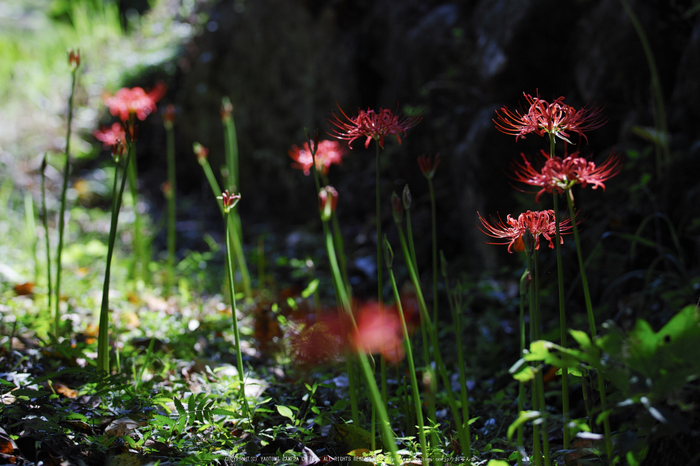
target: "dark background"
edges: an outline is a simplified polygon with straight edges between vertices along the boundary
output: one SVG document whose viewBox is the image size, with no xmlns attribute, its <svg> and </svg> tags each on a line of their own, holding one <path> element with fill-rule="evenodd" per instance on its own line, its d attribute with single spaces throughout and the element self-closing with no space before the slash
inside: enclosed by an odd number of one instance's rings
<svg viewBox="0 0 700 466">
<path fill-rule="evenodd" d="M 576 190 L 576 205 L 582 219 L 584 251 L 594 251 L 592 288 L 600 299 L 611 292 L 608 285 L 628 272 L 653 266 L 654 272 L 673 274 L 673 290 L 685 287 L 684 300 L 697 299 L 697 288 L 689 282 L 698 275 L 700 223 L 700 192 L 697 181 L 700 152 L 700 22 L 692 1 L 630 1 L 653 51 L 665 103 L 671 159 L 658 164 L 654 144 L 645 136 L 654 125 L 649 66 L 638 35 L 619 0 L 484 0 L 480 1 L 314 0 L 222 0 L 201 10 L 210 17 L 203 32 L 182 49 L 175 74 L 153 70 L 134 86 L 165 80 L 170 89 L 159 107 L 172 102 L 176 107 L 180 244 L 196 248 L 204 230 L 216 230 L 219 215 L 191 148 L 195 140 L 209 147 L 213 167 L 223 164 L 223 133 L 219 115 L 221 96 L 229 96 L 234 103 L 241 162 L 241 213 L 247 242 L 264 233 L 281 248 L 320 231 L 312 179 L 291 168 L 288 147 L 304 142 L 304 128 L 330 130 L 327 119 L 339 106 L 351 115 L 361 108 L 421 108 L 423 119 L 398 145 L 392 137 L 381 156 L 383 224 L 393 238 L 389 196 L 409 183 L 414 199 L 413 224 L 419 243 L 419 261 L 428 272 L 430 227 L 427 185 L 415 162 L 419 154 L 441 154 L 442 162 L 435 177 L 439 241 L 454 271 L 476 273 L 497 271 L 502 264 L 520 265 L 520 255 L 509 255 L 504 247 L 485 245 L 486 238 L 477 228 L 477 211 L 486 217 L 550 207 L 549 195 L 537 206 L 532 195 L 516 191 L 508 177 L 509 164 L 523 153 L 533 157 L 548 141 L 533 135 L 519 141 L 496 130 L 492 120 L 501 106 L 517 109 L 526 104 L 523 92 L 550 100 L 562 96 L 574 107 L 600 106 L 609 123 L 588 135 L 588 143 L 568 148 L 600 163 L 612 151 L 624 157 L 624 172 L 606 183 L 608 191 Z M 338 212 L 351 257 L 368 257 L 374 255 L 374 146 L 367 151 L 359 141 L 340 167 L 332 167 L 329 178 L 340 194 Z M 140 141 L 139 161 L 144 188 L 158 211 L 162 196 L 157 188 L 165 177 L 164 136 L 161 121 L 151 117 Z M 634 234 L 647 217 L 653 218 L 640 234 L 657 244 L 632 253 L 629 240 L 620 239 L 619 234 Z M 649 283 L 630 279 L 614 291 L 626 296 Z M 565 251 L 576 274 L 573 240 L 566 242 Z M 545 269 L 551 273 L 552 254 L 542 253 Z M 649 296 L 641 298 L 642 307 L 653 309 Z M 681 250 L 674 246 L 673 235 L 680 239 Z"/>
</svg>

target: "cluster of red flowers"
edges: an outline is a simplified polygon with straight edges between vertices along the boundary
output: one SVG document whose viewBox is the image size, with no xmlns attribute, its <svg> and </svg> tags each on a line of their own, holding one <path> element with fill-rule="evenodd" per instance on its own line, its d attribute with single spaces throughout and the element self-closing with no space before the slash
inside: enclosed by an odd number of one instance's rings
<svg viewBox="0 0 700 466">
<path fill-rule="evenodd" d="M 517 219 L 508 214 L 505 224 L 501 218 L 493 225 L 478 214 L 480 220 L 482 224 L 481 231 L 490 236 L 507 240 L 500 243 L 487 243 L 490 244 L 507 244 L 509 253 L 513 250 L 520 252 L 525 251 L 525 245 L 524 238 L 528 232 L 532 235 L 534 244 L 534 249 L 538 251 L 540 244 L 540 235 L 549 243 L 549 247 L 554 248 L 553 238 L 555 237 L 556 230 L 555 215 L 553 210 L 533 211 L 528 211 L 519 215 Z M 564 233 L 571 229 L 571 218 L 560 223 L 560 233 Z M 564 241 L 560 239 L 561 244 Z"/>
<path fill-rule="evenodd" d="M 536 203 L 544 192 L 551 193 L 555 190 L 560 194 L 571 189 L 574 185 L 579 184 L 583 187 L 590 185 L 594 189 L 600 187 L 605 190 L 604 182 L 619 173 L 621 169 L 621 160 L 619 156 L 611 154 L 599 167 L 593 162 L 579 156 L 579 151 L 562 159 L 557 156 L 551 157 L 542 152 L 546 160 L 543 167 L 539 170 L 535 169 L 523 154 L 523 163 L 514 162 L 513 167 L 513 177 L 516 181 L 543 188 L 536 194 Z"/>
<path fill-rule="evenodd" d="M 158 83 L 149 93 L 140 87 L 120 89 L 114 96 L 108 95 L 104 97 L 104 102 L 109 107 L 111 115 L 120 117 L 121 122 L 114 122 L 110 128 L 103 127 L 93 132 L 93 137 L 102 142 L 105 148 L 112 147 L 114 153 L 123 152 L 127 132 L 131 141 L 136 140 L 136 129 L 133 123 L 133 118 L 144 120 L 151 113 L 157 110 L 156 103 L 164 96 L 166 89 L 165 83 Z M 170 118 L 174 114 L 171 109 L 165 118 Z"/>
<path fill-rule="evenodd" d="M 525 138 L 526 134 L 533 133 L 540 136 L 551 134 L 571 144 L 569 132 L 578 133 L 579 137 L 587 140 L 584 131 L 596 129 L 605 124 L 606 120 L 602 117 L 598 108 L 583 108 L 578 110 L 564 103 L 564 97 L 559 97 L 551 103 L 539 98 L 539 94 L 535 97 L 524 94 L 530 106 L 527 113 L 520 114 L 517 110 L 513 112 L 504 106 L 501 110 L 502 114 L 497 113 L 496 128 L 505 133 L 516 136 L 516 140 L 520 138 Z"/>
<path fill-rule="evenodd" d="M 494 121 L 499 131 L 521 138 L 530 133 L 542 136 L 546 134 L 570 143 L 570 133 L 575 132 L 582 138 L 588 140 L 583 132 L 601 127 L 607 121 L 601 116 L 599 108 L 583 108 L 578 110 L 564 103 L 564 97 L 560 97 L 549 103 L 542 99 L 525 94 L 529 107 L 528 111 L 522 114 L 517 111 L 513 112 L 504 106 Z M 600 166 L 579 156 L 579 151 L 563 158 L 542 152 L 546 162 L 540 169 L 536 169 L 526 157 L 522 155 L 523 162 L 513 164 L 512 178 L 519 182 L 541 188 L 535 199 L 537 203 L 544 192 L 551 193 L 555 191 L 559 194 L 567 192 L 569 196 L 574 185 L 588 186 L 605 189 L 604 182 L 618 174 L 621 169 L 621 161 L 618 155 L 610 155 Z M 482 226 L 479 228 L 486 234 L 506 241 L 492 244 L 508 244 L 508 252 L 525 250 L 524 235 L 528 232 L 533 236 L 535 249 L 539 249 L 539 236 L 549 241 L 550 247 L 554 247 L 552 240 L 556 226 L 554 212 L 549 210 L 540 212 L 526 212 L 516 219 L 508 215 L 505 224 L 501 219 L 493 225 L 479 215 Z M 560 223 L 560 233 L 564 232 L 572 227 L 571 218 Z"/>
<path fill-rule="evenodd" d="M 333 114 L 329 121 L 336 128 L 332 134 L 335 138 L 348 141 L 348 146 L 351 147 L 352 142 L 359 138 L 365 137 L 365 148 L 369 147 L 370 141 L 375 140 L 382 149 L 384 145 L 384 138 L 388 136 L 395 136 L 399 144 L 401 144 L 400 134 L 406 134 L 406 131 L 418 124 L 421 120 L 420 115 L 412 116 L 403 116 L 395 115 L 391 110 L 383 108 L 377 114 L 373 109 L 363 110 L 358 110 L 358 115 L 355 117 L 349 117 L 343 110 L 339 108 L 342 115 L 347 121 L 343 121 L 337 114 Z"/>
</svg>

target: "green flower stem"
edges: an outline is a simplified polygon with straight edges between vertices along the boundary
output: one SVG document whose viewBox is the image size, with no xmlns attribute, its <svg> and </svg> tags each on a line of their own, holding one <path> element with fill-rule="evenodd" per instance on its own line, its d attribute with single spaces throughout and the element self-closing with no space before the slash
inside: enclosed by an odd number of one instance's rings
<svg viewBox="0 0 700 466">
<path fill-rule="evenodd" d="M 410 209 L 405 209 L 406 217 L 407 235 L 409 250 L 411 254 L 411 258 L 414 269 L 418 270 L 416 255 L 414 243 L 413 238 L 411 218 L 410 213 Z"/>
<path fill-rule="evenodd" d="M 349 283 L 344 281 L 339 267 L 335 251 L 334 241 L 327 221 L 322 218 L 322 223 L 324 231 L 325 244 L 331 268 L 333 287 L 341 306 L 349 317 L 355 329 L 356 325 L 352 311 L 350 300 L 348 293 L 349 287 Z M 346 362 L 346 369 L 348 376 L 350 404 L 353 422 L 356 426 L 360 424 L 360 420 L 358 400 L 358 389 L 353 362 L 349 357 Z M 316 145 L 309 139 L 309 147 L 311 148 L 312 160 L 312 165 L 311 170 L 313 174 L 317 196 L 321 189 L 320 183 L 315 161 Z"/>
<path fill-rule="evenodd" d="M 65 223 L 66 197 L 68 182 L 70 163 L 70 145 L 75 88 L 77 77 L 77 67 L 71 71 L 71 89 L 68 104 L 67 127 L 65 157 L 66 155 L 63 177 L 63 181 L 61 195 L 61 203 L 59 216 L 58 233 L 58 244 L 56 262 L 55 304 L 54 317 L 54 334 L 57 339 L 59 335 L 60 315 L 60 296 L 62 263 L 62 253 L 64 237 Z"/>
<path fill-rule="evenodd" d="M 239 157 L 235 124 L 232 114 L 228 117 L 222 119 L 225 127 L 225 142 L 226 164 L 228 172 L 228 183 L 233 192 L 237 192 L 240 188 Z M 235 229 L 234 232 L 233 251 L 235 255 L 246 299 L 252 300 L 252 288 L 250 276 L 242 246 L 242 227 L 239 214 L 235 206 L 232 211 Z M 231 104 L 227 97 L 221 100 L 224 105 L 227 103 Z"/>
<path fill-rule="evenodd" d="M 437 327 L 438 319 L 438 292 L 437 288 L 438 282 L 438 265 L 437 247 L 436 224 L 436 205 L 432 178 L 428 177 L 428 181 L 431 206 L 431 219 L 432 241 L 432 257 L 433 279 L 433 322 Z"/>
<path fill-rule="evenodd" d="M 464 423 L 465 436 L 467 443 L 464 449 L 465 453 L 470 454 L 471 450 L 471 441 L 469 425 L 470 416 L 469 411 L 469 395 L 466 380 L 466 366 L 464 360 L 463 352 L 462 335 L 461 306 L 457 306 L 455 299 L 452 294 L 449 285 L 446 272 L 443 277 L 449 305 L 453 319 L 455 328 L 456 346 L 459 370 L 460 392 L 462 408 L 462 415 Z"/>
<path fill-rule="evenodd" d="M 520 330 L 520 356 L 523 357 L 526 344 L 526 337 L 524 313 L 524 304 L 530 283 L 531 276 L 530 275 L 529 269 L 526 269 L 520 280 L 519 295 L 520 293 L 519 306 Z M 521 466 L 523 462 L 523 458 L 521 452 L 524 448 L 524 431 L 522 423 L 517 430 L 517 444 L 519 448 L 518 461 L 518 466 Z M 524 382 L 519 382 L 518 399 L 518 413 L 524 412 L 525 386 Z"/>
<path fill-rule="evenodd" d="M 376 157 L 376 216 L 377 262 L 378 303 L 381 308 L 383 301 L 382 261 L 381 256 L 382 256 L 381 231 L 381 213 L 380 190 L 380 161 L 379 157 L 380 153 L 380 148 L 378 143 L 375 139 Z"/>
<path fill-rule="evenodd" d="M 533 279 L 530 287 L 529 298 L 530 337 L 531 342 L 538 340 L 538 320 L 536 314 L 536 295 L 538 291 L 537 286 L 537 281 Z M 532 454 L 536 466 L 542 466 L 542 449 L 540 440 L 541 438 L 540 427 L 537 423 L 533 423 Z M 540 406 L 538 392 L 539 385 L 536 379 L 532 383 L 531 393 L 533 410 L 540 411 Z M 533 271 L 533 263 L 534 250 L 532 254 L 527 253 L 527 269 Z M 541 370 L 536 370 L 537 374 L 541 374 Z"/>
<path fill-rule="evenodd" d="M 250 278 L 247 272 L 240 236 L 236 233 L 240 228 L 240 219 L 234 207 L 228 216 L 230 221 L 233 222 L 233 228 L 226 230 L 232 236 L 231 239 L 232 248 L 227 249 L 227 254 L 233 254 L 236 258 L 241 274 L 244 290 L 248 290 L 245 296 L 252 298 L 252 290 L 250 284 Z M 205 158 L 200 161 L 211 189 L 216 198 L 222 191 L 220 188 L 215 176 L 207 159 Z M 223 206 L 219 205 L 222 215 L 225 214 Z"/>
<path fill-rule="evenodd" d="M 592 346 L 597 353 L 599 353 L 595 341 L 597 337 L 595 319 L 592 306 L 586 272 L 581 250 L 579 234 L 577 224 L 573 220 L 575 216 L 572 194 L 570 190 L 565 192 L 569 209 L 569 213 L 572 220 L 572 227 L 575 241 L 584 297 L 588 318 L 591 335 Z M 598 387 L 602 410 L 606 409 L 606 400 L 605 383 L 600 364 L 599 354 L 595 354 L 594 357 L 598 374 Z M 606 416 L 603 422 L 608 459 L 612 461 L 613 455 L 613 448 L 609 420 Z"/>
<path fill-rule="evenodd" d="M 550 449 L 547 424 L 547 413 L 544 395 L 544 386 L 542 370 L 538 370 L 536 376 L 538 403 L 538 409 L 542 415 L 542 425 L 541 429 L 543 450 L 545 466 L 551 466 Z M 535 317 L 536 319 L 534 327 L 537 333 L 537 340 L 541 339 L 541 322 L 539 296 L 539 278 L 537 254 L 537 250 L 533 250 L 534 278 L 532 291 L 535 298 Z"/>
<path fill-rule="evenodd" d="M 389 450 L 392 459 L 395 466 L 402 464 L 399 458 L 394 434 L 390 427 L 386 407 L 382 401 L 367 355 L 360 351 L 358 354 L 359 361 L 367 383 L 370 397 L 379 417 L 380 430 L 384 441 L 384 448 Z"/>
<path fill-rule="evenodd" d="M 136 156 L 127 169 L 129 186 L 134 214 L 134 222 L 133 227 L 134 231 L 133 244 L 135 256 L 132 267 L 132 278 L 138 281 L 139 279 L 145 283 L 148 283 L 148 262 L 143 234 L 143 220 L 138 208 L 138 180 L 137 161 Z"/>
<path fill-rule="evenodd" d="M 166 130 L 167 164 L 168 180 L 170 191 L 168 199 L 168 215 L 167 248 L 168 252 L 167 265 L 168 269 L 166 282 L 168 291 L 174 285 L 175 279 L 176 232 L 176 168 L 175 151 L 174 130 L 171 122 L 165 126 Z"/>
<path fill-rule="evenodd" d="M 48 291 L 47 295 L 48 301 L 48 310 L 50 316 L 52 309 L 52 284 L 50 244 L 48 222 L 48 215 L 46 206 L 45 173 L 45 169 L 47 165 L 46 154 L 44 154 L 41 167 L 41 182 L 42 216 L 42 221 L 45 232 L 47 275 L 47 285 Z"/>
<path fill-rule="evenodd" d="M 242 357 L 242 352 L 240 342 L 240 337 L 237 320 L 233 264 L 231 254 L 226 254 L 228 278 L 228 282 L 230 290 L 232 313 L 232 327 L 234 335 L 234 341 L 236 352 L 236 358 L 240 387 L 239 398 L 243 405 L 243 415 L 248 416 L 249 408 L 245 392 L 245 380 Z M 229 217 L 230 212 L 224 210 L 225 214 L 226 232 L 226 240 L 227 252 L 231 250 L 232 246 L 232 238 L 237 236 L 230 231 L 235 227 Z"/>
<path fill-rule="evenodd" d="M 347 271 L 346 258 L 344 252 L 344 244 L 339 223 L 338 218 L 335 212 L 332 211 L 331 218 L 334 243 L 338 258 L 339 266 L 342 277 L 342 282 L 345 284 L 347 293 L 350 297 L 352 294 L 352 290 Z"/>
<path fill-rule="evenodd" d="M 423 321 L 422 326 L 427 326 L 426 330 L 431 340 L 434 358 L 440 375 L 447 394 L 448 401 L 456 426 L 460 443 L 466 457 L 471 453 L 466 451 L 466 446 L 469 445 L 459 410 L 455 401 L 454 393 L 451 387 L 451 382 L 444 365 L 437 339 L 437 333 L 431 322 L 415 269 L 413 268 L 405 237 L 401 229 L 399 229 L 399 236 L 405 261 L 413 284 L 415 288 L 419 303 L 419 307 Z M 426 365 L 429 365 L 429 361 L 426 361 Z"/>
<path fill-rule="evenodd" d="M 127 144 L 127 154 L 120 187 L 117 193 L 117 185 L 119 170 L 118 162 L 115 165 L 115 169 L 113 191 L 112 209 L 105 274 L 100 312 L 98 338 L 97 370 L 108 374 L 110 370 L 109 355 L 109 296 L 111 265 L 118 225 L 118 220 L 124 189 L 126 184 L 128 167 L 132 157 L 133 143 Z"/>
<path fill-rule="evenodd" d="M 555 218 L 555 242 L 557 265 L 560 327 L 560 343 L 562 347 L 567 347 L 567 328 L 566 319 L 565 296 L 563 274 L 563 266 L 561 248 L 561 233 L 560 228 L 561 218 L 558 206 L 558 194 L 553 191 L 553 207 Z M 568 368 L 561 368 L 562 374 L 562 401 L 563 431 L 563 448 L 568 450 L 571 436 L 569 425 L 569 391 Z M 555 153 L 555 135 L 550 133 L 550 157 L 553 157 Z"/>
<path fill-rule="evenodd" d="M 24 198 L 25 218 L 25 222 L 27 238 L 29 240 L 33 258 L 34 266 L 34 274 L 33 283 L 38 283 L 39 267 L 37 251 L 38 245 L 38 239 L 36 231 L 35 211 L 31 192 L 25 190 Z"/>
<path fill-rule="evenodd" d="M 391 265 L 387 263 L 387 270 L 394 295 L 402 327 L 404 342 L 404 347 L 409 368 L 410 379 L 416 418 L 418 425 L 418 432 L 424 466 L 427 465 L 428 452 L 425 434 L 424 422 L 417 380 L 410 339 L 395 279 Z M 385 236 L 383 241 L 387 242 Z"/>
</svg>

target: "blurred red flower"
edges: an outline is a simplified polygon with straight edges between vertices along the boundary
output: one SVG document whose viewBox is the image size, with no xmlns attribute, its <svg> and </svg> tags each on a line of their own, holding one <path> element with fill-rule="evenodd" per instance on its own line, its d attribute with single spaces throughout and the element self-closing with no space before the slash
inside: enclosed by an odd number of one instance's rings
<svg viewBox="0 0 700 466">
<path fill-rule="evenodd" d="M 166 87 L 164 83 L 160 82 L 148 93 L 141 87 L 130 88 L 122 88 L 113 96 L 108 96 L 104 98 L 104 102 L 110 109 L 110 113 L 114 116 L 118 116 L 123 121 L 127 121 L 131 115 L 135 115 L 139 120 L 144 120 L 151 113 L 157 111 L 156 103 L 165 95 Z"/>
<path fill-rule="evenodd" d="M 591 108 L 585 107 L 578 110 L 564 103 L 564 97 L 559 97 L 551 103 L 539 98 L 539 93 L 536 97 L 523 93 L 529 105 L 528 113 L 512 112 L 506 107 L 501 108 L 502 115 L 496 110 L 497 118 L 493 120 L 497 129 L 503 133 L 516 136 L 516 141 L 520 138 L 525 138 L 526 134 L 532 133 L 542 136 L 549 133 L 571 144 L 569 132 L 578 133 L 579 137 L 587 140 L 584 132 L 599 128 L 608 121 L 600 115 L 600 108 Z"/>
<path fill-rule="evenodd" d="M 433 157 L 424 154 L 424 155 L 419 156 L 417 160 L 421 171 L 424 176 L 429 179 L 432 179 L 436 170 L 439 165 L 441 160 L 439 154 L 437 154 Z"/>
<path fill-rule="evenodd" d="M 370 302 L 363 305 L 356 314 L 356 320 L 357 328 L 351 335 L 350 341 L 351 349 L 356 352 L 364 351 L 369 354 L 380 353 L 389 363 L 398 364 L 405 356 L 402 340 L 403 334 L 399 317 L 395 309 L 386 307 L 376 302 Z"/>
<path fill-rule="evenodd" d="M 102 142 L 105 149 L 109 148 L 115 145 L 118 140 L 124 142 L 126 141 L 126 137 L 123 125 L 118 122 L 114 122 L 111 127 L 107 128 L 103 127 L 99 130 L 95 130 L 92 135 L 98 140 Z"/>
<path fill-rule="evenodd" d="M 318 143 L 315 156 L 316 166 L 317 171 L 324 175 L 328 173 L 329 169 L 332 164 L 341 164 L 343 156 L 347 154 L 347 151 L 338 141 L 324 140 Z M 287 154 L 295 161 L 292 165 L 293 168 L 302 169 L 306 176 L 310 175 L 310 170 L 313 164 L 313 158 L 307 141 L 301 149 L 294 144 Z"/>
<path fill-rule="evenodd" d="M 550 157 L 542 150 L 541 155 L 546 159 L 543 167 L 539 170 L 535 169 L 528 159 L 522 153 L 523 163 L 514 162 L 512 167 L 513 171 L 512 178 L 517 181 L 542 188 L 536 195 L 536 202 L 544 192 L 551 193 L 555 190 L 560 194 L 571 189 L 576 183 L 584 187 L 591 185 L 593 189 L 600 187 L 605 190 L 604 182 L 619 173 L 621 169 L 621 158 L 615 154 L 611 154 L 600 166 L 579 156 L 577 152 L 564 158 L 558 157 Z"/>
<path fill-rule="evenodd" d="M 549 247 L 554 248 L 553 240 L 556 234 L 556 230 L 555 215 L 553 210 L 533 211 L 522 212 L 517 219 L 508 214 L 505 224 L 499 216 L 498 222 L 493 225 L 478 214 L 482 226 L 478 227 L 482 232 L 489 236 L 506 240 L 506 241 L 498 243 L 486 243 L 489 244 L 508 244 L 508 252 L 512 253 L 513 248 L 516 252 L 521 252 L 525 250 L 525 244 L 523 240 L 524 235 L 529 231 L 533 237 L 535 250 L 539 250 L 540 240 L 540 235 L 549 242 Z M 571 219 L 566 219 L 560 223 L 560 234 L 564 234 L 571 229 Z M 562 244 L 563 238 L 559 238 Z"/>
<path fill-rule="evenodd" d="M 351 147 L 352 142 L 359 138 L 365 137 L 365 148 L 368 148 L 370 141 L 374 139 L 383 149 L 384 141 L 384 137 L 394 135 L 400 145 L 401 143 L 400 133 L 406 134 L 407 130 L 418 124 L 421 120 L 420 115 L 410 116 L 404 116 L 394 115 L 391 110 L 382 108 L 378 113 L 371 109 L 365 110 L 358 110 L 358 115 L 355 117 L 350 117 L 339 107 L 341 114 L 348 121 L 343 121 L 337 114 L 333 113 L 331 118 L 329 118 L 329 123 L 336 127 L 331 134 L 335 138 L 348 141 L 348 146 Z"/>
</svg>

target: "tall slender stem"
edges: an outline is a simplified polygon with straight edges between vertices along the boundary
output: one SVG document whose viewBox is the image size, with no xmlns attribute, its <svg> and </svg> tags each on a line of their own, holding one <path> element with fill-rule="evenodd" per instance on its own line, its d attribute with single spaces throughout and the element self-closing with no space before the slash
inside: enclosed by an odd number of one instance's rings
<svg viewBox="0 0 700 466">
<path fill-rule="evenodd" d="M 245 394 L 245 376 L 243 367 L 242 354 L 236 311 L 236 305 L 233 262 L 229 252 L 232 245 L 232 233 L 230 230 L 235 227 L 229 216 L 229 212 L 225 209 L 226 237 L 227 252 L 226 257 L 228 269 L 228 282 L 230 290 L 232 314 L 232 326 L 234 334 L 234 342 L 236 350 L 236 358 L 240 387 L 240 392 L 239 397 L 243 404 L 244 416 L 249 412 L 247 398 Z"/>
<path fill-rule="evenodd" d="M 60 296 L 62 263 L 62 253 L 64 237 L 66 201 L 70 163 L 70 142 L 72 130 L 72 123 L 73 105 L 76 81 L 77 77 L 77 68 L 72 70 L 71 77 L 71 88 L 69 100 L 67 120 L 67 128 L 65 152 L 65 162 L 61 195 L 61 204 L 59 216 L 58 232 L 59 236 L 56 263 L 55 305 L 54 324 L 54 334 L 57 339 L 59 335 L 60 315 Z"/>
<path fill-rule="evenodd" d="M 585 270 L 585 264 L 582 255 L 579 234 L 576 222 L 572 220 L 572 227 L 576 246 L 583 291 L 591 335 L 592 347 L 596 353 L 594 357 L 598 374 L 598 386 L 602 409 L 606 410 L 606 399 L 605 384 L 600 364 L 599 351 L 595 343 L 597 335 L 595 321 L 590 294 L 587 277 Z M 606 416 L 603 422 L 608 459 L 612 461 L 613 455 L 613 448 L 609 420 Z M 571 190 L 567 190 L 565 194 L 567 201 L 571 218 L 575 219 L 575 214 Z"/>
<path fill-rule="evenodd" d="M 433 280 L 433 322 L 437 327 L 438 317 L 438 270 L 437 266 L 438 262 L 437 249 L 436 222 L 436 208 L 434 191 L 432 178 L 428 177 L 428 181 L 431 204 L 431 220 L 432 242 L 432 258 Z"/>
<path fill-rule="evenodd" d="M 168 200 L 168 220 L 167 241 L 168 257 L 167 261 L 168 267 L 168 276 L 166 282 L 168 285 L 168 290 L 173 286 L 174 282 L 175 257 L 176 251 L 176 170 L 174 134 L 172 122 L 166 125 L 167 168 L 168 172 L 169 195 Z"/>
<path fill-rule="evenodd" d="M 50 316 L 52 309 L 52 284 L 51 263 L 50 244 L 48 224 L 48 215 L 46 206 L 45 171 L 47 165 L 46 154 L 44 154 L 41 167 L 41 182 L 42 216 L 42 222 L 45 230 L 45 234 L 47 269 L 47 285 L 48 291 L 47 295 L 48 301 L 48 311 Z"/>
<path fill-rule="evenodd" d="M 100 312 L 98 338 L 97 370 L 109 373 L 110 366 L 109 359 L 109 296 L 111 265 L 115 242 L 118 224 L 118 220 L 124 189 L 126 184 L 128 167 L 132 156 L 133 141 L 127 145 L 127 155 L 119 191 L 117 194 L 117 183 L 119 171 L 118 164 L 115 164 L 115 170 L 113 192 L 115 196 L 112 202 L 112 211 L 105 274 Z"/>
<path fill-rule="evenodd" d="M 380 190 L 380 148 L 377 141 L 375 141 L 376 155 L 376 217 L 377 259 L 376 263 L 377 269 L 378 297 L 378 302 L 381 308 L 383 301 L 382 261 L 381 258 L 382 254 L 381 235 L 381 213 Z"/>
<path fill-rule="evenodd" d="M 533 281 L 530 288 L 529 297 L 530 338 L 531 342 L 538 340 L 539 331 L 538 330 L 538 320 L 536 314 L 536 305 L 537 283 L 534 279 L 533 273 Z M 536 466 L 542 466 L 542 455 L 541 442 L 540 427 L 537 423 L 533 423 L 532 455 Z M 536 378 L 532 382 L 531 397 L 533 410 L 540 411 L 540 406 L 538 391 L 539 387 Z M 533 265 L 534 253 L 527 253 L 528 270 L 533 271 Z"/>
</svg>

